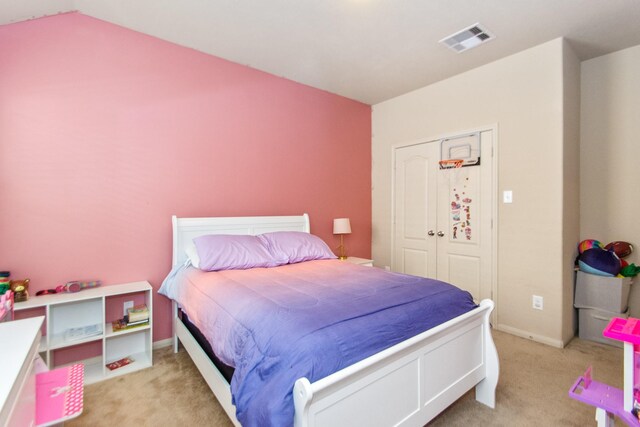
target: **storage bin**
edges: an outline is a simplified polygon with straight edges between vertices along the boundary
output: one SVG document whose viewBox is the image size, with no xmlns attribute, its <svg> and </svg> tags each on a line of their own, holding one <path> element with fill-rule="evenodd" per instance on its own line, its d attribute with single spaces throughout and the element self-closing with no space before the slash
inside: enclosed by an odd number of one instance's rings
<svg viewBox="0 0 640 427">
<path fill-rule="evenodd" d="M 578 271 L 577 274 L 574 304 L 575 308 L 589 308 L 618 313 L 626 312 L 628 307 L 628 300 L 632 282 L 632 278 L 624 278 L 600 276 Z"/>
<path fill-rule="evenodd" d="M 631 288 L 628 301 L 629 317 L 640 318 L 640 285 L 632 285 Z"/>
<path fill-rule="evenodd" d="M 581 308 L 579 311 L 579 337 L 582 339 L 598 342 L 619 347 L 623 347 L 623 342 L 621 341 L 605 338 L 602 334 L 602 332 L 609 323 L 612 318 L 616 317 L 625 318 L 625 319 L 629 317 L 628 312 L 622 313 L 610 312 L 601 310 Z"/>
</svg>

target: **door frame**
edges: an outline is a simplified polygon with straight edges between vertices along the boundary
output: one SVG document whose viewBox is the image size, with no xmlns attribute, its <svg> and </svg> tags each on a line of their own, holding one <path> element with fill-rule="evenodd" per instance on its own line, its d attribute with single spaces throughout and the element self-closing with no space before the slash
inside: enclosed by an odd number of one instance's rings
<svg viewBox="0 0 640 427">
<path fill-rule="evenodd" d="M 499 159 L 498 140 L 498 123 L 460 131 L 450 132 L 432 137 L 394 144 L 391 147 L 391 228 L 390 249 L 391 269 L 395 268 L 397 261 L 395 258 L 395 227 L 396 223 L 395 212 L 395 178 L 396 156 L 397 150 L 403 148 L 418 145 L 437 142 L 446 139 L 468 134 L 492 131 L 492 142 L 493 146 L 492 155 L 492 168 L 491 172 L 492 184 L 490 193 L 493 200 L 491 204 L 492 220 L 491 238 L 492 242 L 491 261 L 491 298 L 494 302 L 496 307 L 491 316 L 491 321 L 494 325 L 498 325 L 498 295 L 499 291 L 498 280 L 498 227 L 499 223 L 498 164 Z"/>
</svg>

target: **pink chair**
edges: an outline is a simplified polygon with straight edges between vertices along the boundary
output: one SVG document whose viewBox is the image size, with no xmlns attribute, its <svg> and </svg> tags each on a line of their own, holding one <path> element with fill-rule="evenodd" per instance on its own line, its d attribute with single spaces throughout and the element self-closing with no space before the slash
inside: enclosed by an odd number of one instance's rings
<svg viewBox="0 0 640 427">
<path fill-rule="evenodd" d="M 36 374 L 36 425 L 41 427 L 54 425 L 74 418 L 80 415 L 83 409 L 83 395 L 84 365 L 80 364 L 74 364 L 74 365 Z"/>
</svg>

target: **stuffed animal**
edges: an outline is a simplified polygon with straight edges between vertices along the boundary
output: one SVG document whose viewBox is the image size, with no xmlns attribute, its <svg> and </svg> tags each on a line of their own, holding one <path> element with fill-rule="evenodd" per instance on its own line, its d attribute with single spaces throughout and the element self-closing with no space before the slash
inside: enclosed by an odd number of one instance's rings
<svg viewBox="0 0 640 427">
<path fill-rule="evenodd" d="M 0 295 L 2 295 L 6 292 L 10 290 L 10 281 L 9 272 L 5 271 L 1 271 L 0 274 Z"/>
<path fill-rule="evenodd" d="M 28 292 L 28 287 L 30 279 L 24 279 L 22 280 L 11 280 L 10 284 L 11 288 L 14 293 L 14 302 L 22 302 L 28 300 L 29 293 Z"/>
<path fill-rule="evenodd" d="M 621 269 L 620 260 L 613 250 L 607 250 L 596 247 L 593 248 L 588 249 L 581 254 L 579 260 L 579 267 L 581 271 L 592 274 L 604 276 L 617 276 Z"/>
<path fill-rule="evenodd" d="M 606 245 L 603 249 L 610 250 L 612 249 L 619 258 L 623 258 L 629 256 L 633 251 L 633 245 L 627 242 L 621 241 L 615 241 Z"/>
<path fill-rule="evenodd" d="M 581 254 L 590 249 L 595 248 L 602 248 L 604 247 L 600 241 L 593 239 L 587 239 L 582 241 L 581 241 L 578 246 L 579 254 Z"/>
</svg>

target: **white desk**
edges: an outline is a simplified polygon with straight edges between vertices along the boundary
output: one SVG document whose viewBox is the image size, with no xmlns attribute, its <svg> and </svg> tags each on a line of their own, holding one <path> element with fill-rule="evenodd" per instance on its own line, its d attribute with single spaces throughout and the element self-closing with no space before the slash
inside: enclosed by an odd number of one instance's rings
<svg viewBox="0 0 640 427">
<path fill-rule="evenodd" d="M 35 361 L 38 356 L 38 350 L 41 334 L 41 328 L 44 318 L 43 316 L 26 319 L 0 323 L 0 426 L 18 427 L 35 425 L 36 402 Z"/>
</svg>

